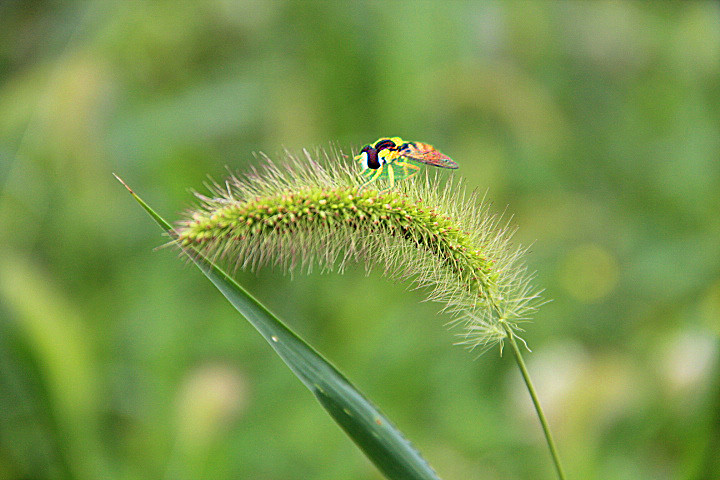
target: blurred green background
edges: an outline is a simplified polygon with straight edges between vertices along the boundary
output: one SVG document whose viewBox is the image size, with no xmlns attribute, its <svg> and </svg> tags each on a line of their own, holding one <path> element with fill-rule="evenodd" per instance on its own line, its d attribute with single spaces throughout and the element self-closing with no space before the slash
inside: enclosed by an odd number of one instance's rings
<svg viewBox="0 0 720 480">
<path fill-rule="evenodd" d="M 535 243 L 526 260 L 549 300 L 526 330 L 529 363 L 570 479 L 720 479 L 720 215 L 720 8 L 717 3 L 333 2 L 216 0 L 148 2 L 10 1 L 0 7 L 0 479 L 380 479 L 379 474 L 263 341 L 198 272 L 169 249 L 153 251 L 167 240 L 110 174 L 115 171 L 169 220 L 194 202 L 191 188 L 259 163 L 251 152 L 262 151 L 281 162 L 283 147 L 293 151 L 336 143 L 346 151 L 391 134 L 431 143 L 459 162 L 468 186 L 487 192 L 496 210 L 513 214 L 519 244 Z M 445 479 L 553 479 L 552 464 L 512 357 L 494 350 L 480 357 L 455 346 L 436 304 L 420 303 L 424 296 L 359 265 L 343 274 L 288 276 L 273 270 L 238 274 L 240 282 L 328 357 L 391 417 Z"/>
</svg>

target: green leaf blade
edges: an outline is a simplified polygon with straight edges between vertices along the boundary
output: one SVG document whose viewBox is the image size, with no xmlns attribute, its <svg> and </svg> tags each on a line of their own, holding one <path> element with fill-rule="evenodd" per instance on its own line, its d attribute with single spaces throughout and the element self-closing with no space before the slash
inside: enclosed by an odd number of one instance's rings
<svg viewBox="0 0 720 480">
<path fill-rule="evenodd" d="M 397 428 L 342 375 L 335 367 L 298 336 L 246 291 L 222 269 L 195 250 L 182 249 L 230 302 L 258 331 L 287 365 L 315 396 L 323 407 L 387 478 L 394 480 L 440 480 L 435 472 Z M 151 217 L 172 237 L 174 233 L 171 226 L 116 176 Z"/>
</svg>

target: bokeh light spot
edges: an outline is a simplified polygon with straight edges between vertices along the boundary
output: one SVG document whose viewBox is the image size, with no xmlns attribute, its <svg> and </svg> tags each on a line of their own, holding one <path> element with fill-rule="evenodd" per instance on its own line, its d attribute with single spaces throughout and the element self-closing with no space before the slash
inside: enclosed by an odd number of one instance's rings
<svg viewBox="0 0 720 480">
<path fill-rule="evenodd" d="M 579 301 L 585 303 L 590 303 L 598 301 L 608 295 L 617 285 L 619 267 L 616 258 L 604 247 L 594 244 L 586 244 L 575 248 L 569 252 L 563 261 L 559 277 L 562 285 L 569 293 Z"/>
</svg>

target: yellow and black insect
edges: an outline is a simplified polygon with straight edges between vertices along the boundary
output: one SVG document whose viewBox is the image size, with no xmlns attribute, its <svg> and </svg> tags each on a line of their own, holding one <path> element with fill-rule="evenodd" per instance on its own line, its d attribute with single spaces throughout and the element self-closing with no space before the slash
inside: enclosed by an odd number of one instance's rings
<svg viewBox="0 0 720 480">
<path fill-rule="evenodd" d="M 445 168 L 455 169 L 459 166 L 447 156 L 438 151 L 431 145 L 420 142 L 406 142 L 399 137 L 382 137 L 372 144 L 365 146 L 355 158 L 360 164 L 362 169 L 361 174 L 367 180 L 361 185 L 360 189 L 381 178 L 388 179 L 388 189 L 393 188 L 395 182 L 415 175 L 421 168 L 420 163 Z"/>
</svg>

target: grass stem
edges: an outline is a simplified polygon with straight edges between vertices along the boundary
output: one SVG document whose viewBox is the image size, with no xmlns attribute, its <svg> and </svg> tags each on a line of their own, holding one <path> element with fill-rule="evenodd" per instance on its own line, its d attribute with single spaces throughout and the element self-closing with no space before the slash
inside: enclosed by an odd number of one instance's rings
<svg viewBox="0 0 720 480">
<path fill-rule="evenodd" d="M 552 457 L 558 476 L 559 480 L 565 480 L 565 476 L 560 461 L 556 446 L 554 441 L 546 418 L 543 410 L 541 406 L 521 353 L 516 341 L 515 336 L 511 328 L 503 321 L 504 326 L 507 334 L 507 338 L 511 347 L 520 370 L 528 390 L 537 413 Z"/>
</svg>

